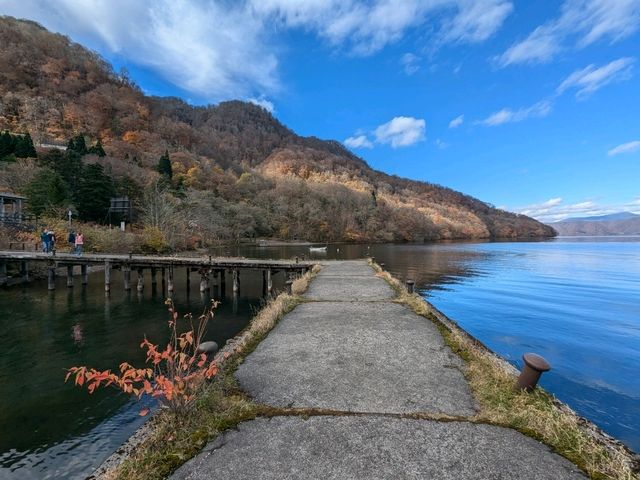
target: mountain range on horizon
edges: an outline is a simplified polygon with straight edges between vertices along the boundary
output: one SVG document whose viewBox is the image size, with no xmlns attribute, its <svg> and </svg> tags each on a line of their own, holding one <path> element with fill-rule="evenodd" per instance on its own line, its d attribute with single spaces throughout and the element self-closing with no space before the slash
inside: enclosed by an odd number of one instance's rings
<svg viewBox="0 0 640 480">
<path fill-rule="evenodd" d="M 248 102 L 232 101 L 197 108 L 177 98 L 147 96 L 124 74 L 117 74 L 99 55 L 31 21 L 0 16 L 0 129 L 17 133 L 29 131 L 36 144 L 64 143 L 80 133 L 90 142 L 101 141 L 107 156 L 86 155 L 84 162 L 101 164 L 118 186 L 126 184 L 129 195 L 144 191 L 158 178 L 157 161 L 167 151 L 172 166 L 174 184 L 180 187 L 180 196 L 169 193 L 185 224 L 198 225 L 198 234 L 222 239 L 252 236 L 267 236 L 327 241 L 419 241 L 461 238 L 503 238 L 546 237 L 555 235 L 553 228 L 526 216 L 501 210 L 477 199 L 442 186 L 401 178 L 377 171 L 338 142 L 298 136 L 263 108 Z M 0 185 L 20 192 L 42 165 L 32 163 L 23 165 L 19 163 L 0 167 Z"/>
<path fill-rule="evenodd" d="M 640 235 L 640 215 L 630 212 L 619 212 L 615 213 L 597 216 L 570 218 L 549 224 L 562 236 L 598 236 L 621 235 Z"/>
<path fill-rule="evenodd" d="M 640 215 L 631 212 L 626 211 L 622 212 L 619 212 L 608 214 L 592 216 L 578 217 L 573 217 L 564 219 L 553 223 L 566 222 L 593 221 L 613 221 L 633 219 L 633 218 L 640 217 Z"/>
</svg>

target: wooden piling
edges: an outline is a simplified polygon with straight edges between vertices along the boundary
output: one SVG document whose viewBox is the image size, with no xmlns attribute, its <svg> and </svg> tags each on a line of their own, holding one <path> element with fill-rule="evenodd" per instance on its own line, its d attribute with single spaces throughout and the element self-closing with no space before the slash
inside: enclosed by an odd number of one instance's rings
<svg viewBox="0 0 640 480">
<path fill-rule="evenodd" d="M 125 291 L 129 291 L 131 290 L 130 281 L 130 273 L 131 273 L 129 265 L 122 265 L 123 278 L 124 288 Z"/>
<path fill-rule="evenodd" d="M 201 277 L 200 284 L 200 292 L 205 292 L 209 289 L 208 278 L 207 274 L 205 269 L 201 269 L 200 272 Z"/>
<path fill-rule="evenodd" d="M 0 264 L 0 285 L 2 285 L 7 282 L 7 266 L 5 261 L 1 261 Z"/>
<path fill-rule="evenodd" d="M 239 271 L 236 267 L 233 270 L 233 291 L 234 295 L 237 295 L 239 291 L 240 287 L 240 276 Z"/>
<path fill-rule="evenodd" d="M 55 266 L 52 265 L 48 267 L 48 290 L 50 291 L 55 290 Z"/>
<path fill-rule="evenodd" d="M 169 294 L 173 293 L 174 289 L 173 276 L 173 267 L 169 267 L 168 269 L 167 267 L 167 290 Z"/>
<path fill-rule="evenodd" d="M 110 293 L 110 288 L 111 268 L 111 264 L 109 260 L 105 260 L 104 271 L 104 288 L 106 293 Z"/>
<path fill-rule="evenodd" d="M 67 265 L 66 269 L 67 269 L 67 277 L 66 283 L 69 288 L 73 287 L 74 283 L 73 274 L 73 265 Z"/>
<path fill-rule="evenodd" d="M 21 264 L 21 271 L 20 269 L 21 278 L 23 282 L 28 282 L 29 280 L 28 267 L 28 262 L 26 261 L 21 261 L 20 266 Z"/>
<path fill-rule="evenodd" d="M 151 273 L 151 283 L 152 287 L 155 287 L 157 284 L 157 272 L 156 268 L 151 267 L 153 268 L 150 269 Z"/>
<path fill-rule="evenodd" d="M 141 293 L 144 289 L 144 272 L 143 268 L 138 268 L 137 271 L 137 291 Z"/>
<path fill-rule="evenodd" d="M 226 292 L 226 277 L 225 273 L 226 273 L 224 269 L 220 270 L 219 269 L 220 279 L 220 294 L 221 298 L 225 296 Z"/>
<path fill-rule="evenodd" d="M 190 277 L 191 267 L 187 267 L 186 270 L 186 285 L 187 291 L 190 290 L 191 282 Z"/>
<path fill-rule="evenodd" d="M 271 294 L 273 289 L 272 277 L 272 273 L 271 269 L 267 269 L 266 271 L 267 287 L 267 294 Z"/>
<path fill-rule="evenodd" d="M 88 283 L 88 267 L 86 264 L 82 264 L 81 267 L 81 273 L 82 281 L 82 285 L 87 285 Z"/>
</svg>

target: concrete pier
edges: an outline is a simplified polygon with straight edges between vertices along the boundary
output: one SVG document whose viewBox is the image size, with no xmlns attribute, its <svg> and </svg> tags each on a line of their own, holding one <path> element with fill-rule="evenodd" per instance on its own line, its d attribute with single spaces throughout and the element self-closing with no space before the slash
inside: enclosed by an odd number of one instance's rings
<svg viewBox="0 0 640 480">
<path fill-rule="evenodd" d="M 300 412 L 279 416 L 275 409 L 269 417 L 246 421 L 216 438 L 201 453 L 177 470 L 171 478 L 175 480 L 250 479 L 406 479 L 479 480 L 494 479 L 569 480 L 586 478 L 575 466 L 540 443 L 514 430 L 476 423 L 476 406 L 463 372 L 464 363 L 445 343 L 437 327 L 402 304 L 394 302 L 394 290 L 363 261 L 326 262 L 299 305 L 285 316 L 238 368 L 236 377 L 241 387 L 254 401 L 278 409 L 299 408 Z"/>
</svg>

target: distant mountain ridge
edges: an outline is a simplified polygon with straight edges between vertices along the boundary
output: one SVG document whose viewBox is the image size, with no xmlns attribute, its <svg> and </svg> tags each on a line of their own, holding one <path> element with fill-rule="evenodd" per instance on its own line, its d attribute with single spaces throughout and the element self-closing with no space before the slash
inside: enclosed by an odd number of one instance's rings
<svg viewBox="0 0 640 480">
<path fill-rule="evenodd" d="M 568 218 L 561 221 L 564 222 L 569 222 L 592 221 L 611 221 L 626 220 L 635 218 L 640 217 L 640 215 L 629 212 L 619 212 L 617 213 L 595 216 Z"/>
<path fill-rule="evenodd" d="M 128 192 L 144 191 L 157 176 L 157 160 L 168 150 L 173 168 L 173 182 L 182 189 L 181 197 L 175 199 L 185 221 L 197 226 L 207 235 L 215 238 L 257 236 L 333 241 L 418 241 L 461 238 L 553 237 L 554 229 L 526 216 L 499 210 L 484 202 L 442 186 L 400 178 L 377 171 L 338 142 L 298 136 L 261 107 L 246 102 L 230 101 L 213 106 L 192 106 L 177 98 L 148 97 L 123 73 L 116 73 L 100 56 L 58 34 L 51 33 L 35 22 L 0 16 L 0 128 L 16 132 L 29 131 L 36 143 L 66 142 L 72 135 L 83 134 L 91 144 L 100 138 L 107 156 L 86 160 L 102 164 L 115 180 L 129 184 Z M 12 189 L 19 190 L 21 186 L 13 182 Z"/>
<path fill-rule="evenodd" d="M 620 212 L 612 214 L 597 216 L 577 218 L 572 218 L 550 224 L 560 235 L 567 236 L 595 236 L 618 235 L 640 235 L 640 215 L 629 212 Z"/>
</svg>

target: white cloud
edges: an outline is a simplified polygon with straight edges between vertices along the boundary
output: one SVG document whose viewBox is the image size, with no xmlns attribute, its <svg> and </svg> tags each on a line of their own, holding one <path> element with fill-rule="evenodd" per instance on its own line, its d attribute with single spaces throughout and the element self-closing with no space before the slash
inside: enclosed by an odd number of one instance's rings
<svg viewBox="0 0 640 480">
<path fill-rule="evenodd" d="M 421 25 L 428 21 L 433 21 L 434 43 L 444 44 L 454 42 L 476 43 L 486 40 L 498 30 L 513 8 L 510 0 L 375 0 L 370 2 L 355 0 L 310 0 L 305 2 L 292 0 L 250 0 L 249 4 L 259 16 L 268 18 L 289 27 L 301 27 L 316 33 L 334 45 L 346 45 L 351 52 L 357 55 L 369 55 L 402 38 L 407 30 Z"/>
<path fill-rule="evenodd" d="M 636 0 L 565 0 L 558 17 L 539 26 L 526 38 L 514 44 L 503 53 L 495 59 L 500 66 L 525 63 L 541 63 L 550 61 L 561 51 L 571 48 L 582 48 L 600 40 L 607 40 L 613 42 L 629 36 L 637 31 L 640 26 L 640 2 Z"/>
<path fill-rule="evenodd" d="M 165 80 L 188 92 L 210 101 L 255 96 L 256 92 L 272 93 L 281 88 L 278 72 L 278 35 L 285 30 L 297 29 L 319 37 L 331 47 L 356 55 L 370 55 L 403 38 L 410 29 L 419 28 L 432 43 L 440 45 L 457 42 L 474 43 L 484 41 L 498 30 L 513 8 L 509 0 L 245 0 L 234 2 L 209 0 L 188 2 L 169 0 L 57 0 L 53 2 L 42 0 L 0 0 L 0 10 L 3 14 L 35 20 L 51 30 L 65 34 L 80 42 L 109 55 L 118 55 L 129 63 L 149 69 Z"/>
<path fill-rule="evenodd" d="M 512 211 L 535 218 L 538 220 L 549 223 L 575 217 L 596 216 L 627 211 L 635 213 L 640 213 L 640 197 L 626 203 L 604 205 L 591 200 L 585 200 L 577 203 L 565 204 L 562 198 L 551 198 L 543 203 L 530 205 L 523 207 L 512 209 Z"/>
<path fill-rule="evenodd" d="M 373 143 L 368 139 L 366 135 L 357 135 L 348 138 L 343 142 L 347 147 L 352 148 L 373 148 Z"/>
<path fill-rule="evenodd" d="M 551 102 L 544 100 L 526 108 L 521 108 L 515 111 L 508 108 L 504 108 L 492 114 L 483 120 L 482 120 L 475 123 L 487 126 L 497 126 L 502 124 L 519 122 L 532 117 L 543 117 L 549 114 L 552 108 Z"/>
<path fill-rule="evenodd" d="M 576 97 L 580 99 L 586 98 L 595 91 L 608 84 L 617 81 L 622 81 L 630 79 L 632 75 L 631 71 L 635 58 L 625 57 L 613 61 L 599 68 L 592 64 L 580 70 L 575 71 L 564 80 L 557 89 L 557 93 L 561 94 L 568 89 L 573 88 L 577 88 Z"/>
<path fill-rule="evenodd" d="M 459 13 L 452 18 L 445 21 L 443 31 L 443 40 L 454 42 L 480 42 L 486 40 L 498 30 L 506 18 L 513 10 L 513 6 L 510 2 L 502 0 L 484 0 L 482 1 L 475 1 L 459 2 Z"/>
<path fill-rule="evenodd" d="M 613 148 L 608 151 L 608 155 L 611 156 L 627 153 L 631 153 L 640 150 L 640 140 L 636 140 L 638 141 L 633 141 L 622 144 L 617 146 Z"/>
<path fill-rule="evenodd" d="M 400 62 L 404 70 L 407 75 L 412 75 L 417 72 L 420 68 L 419 61 L 419 57 L 412 53 L 405 53 L 401 58 Z"/>
<path fill-rule="evenodd" d="M 273 103 L 261 95 L 259 98 L 257 98 L 251 97 L 247 99 L 247 101 L 263 108 L 269 112 L 273 114 L 275 111 L 275 107 Z"/>
<path fill-rule="evenodd" d="M 439 149 L 443 150 L 449 147 L 450 145 L 450 144 L 440 139 L 436 139 L 434 142 L 435 146 Z"/>
<path fill-rule="evenodd" d="M 449 128 L 456 128 L 463 124 L 464 120 L 464 115 L 459 115 L 459 116 L 453 119 L 449 122 Z"/>
<path fill-rule="evenodd" d="M 425 131 L 426 125 L 424 119 L 418 119 L 411 117 L 400 116 L 394 118 L 390 121 L 376 128 L 374 132 L 377 143 L 385 144 L 389 144 L 394 148 L 410 146 L 425 139 Z"/>
</svg>

